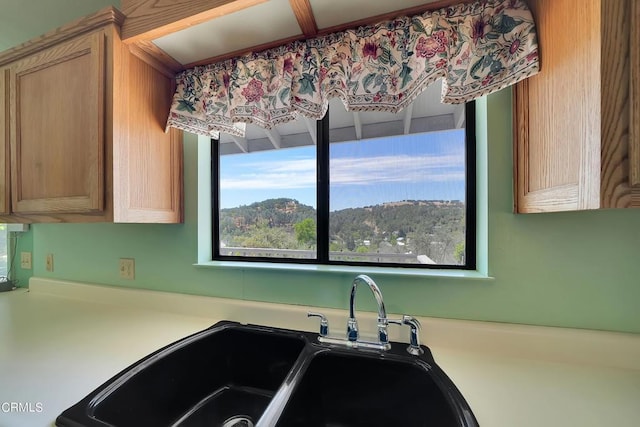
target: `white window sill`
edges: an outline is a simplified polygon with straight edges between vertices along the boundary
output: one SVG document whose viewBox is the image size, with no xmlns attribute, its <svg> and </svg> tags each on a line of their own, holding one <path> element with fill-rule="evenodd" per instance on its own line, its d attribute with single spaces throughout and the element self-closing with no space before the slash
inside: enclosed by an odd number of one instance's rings
<svg viewBox="0 0 640 427">
<path fill-rule="evenodd" d="M 472 270 L 425 269 L 361 266 L 324 265 L 312 264 L 284 263 L 254 262 L 230 261 L 209 261 L 193 264 L 197 268 L 258 270 L 302 271 L 315 272 L 366 274 L 421 277 L 448 278 L 482 280 L 492 280 L 494 278 L 478 271 Z"/>
</svg>

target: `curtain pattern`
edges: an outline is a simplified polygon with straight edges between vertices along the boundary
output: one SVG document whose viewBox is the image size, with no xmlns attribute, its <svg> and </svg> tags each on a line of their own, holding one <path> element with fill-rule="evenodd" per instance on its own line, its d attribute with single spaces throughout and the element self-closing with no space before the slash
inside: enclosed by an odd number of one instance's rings
<svg viewBox="0 0 640 427">
<path fill-rule="evenodd" d="M 538 45 L 533 18 L 523 0 L 479 0 L 475 2 L 445 8 L 413 17 L 405 17 L 289 44 L 262 52 L 249 54 L 221 62 L 184 71 L 177 76 L 177 87 L 167 125 L 198 134 L 216 136 L 219 131 L 243 137 L 245 123 L 253 123 L 268 129 L 302 115 L 314 119 L 323 118 L 331 97 L 340 97 L 348 111 L 379 111 L 396 112 L 407 106 L 431 83 L 443 77 L 442 102 L 447 103 L 463 103 L 513 84 L 539 71 Z"/>
</svg>

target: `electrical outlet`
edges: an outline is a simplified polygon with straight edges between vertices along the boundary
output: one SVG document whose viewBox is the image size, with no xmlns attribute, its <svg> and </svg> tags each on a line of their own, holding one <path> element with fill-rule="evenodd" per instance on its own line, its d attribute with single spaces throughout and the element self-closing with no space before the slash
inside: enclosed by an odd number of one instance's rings
<svg viewBox="0 0 640 427">
<path fill-rule="evenodd" d="M 130 280 L 134 280 L 135 276 L 135 260 L 132 258 L 120 258 L 119 266 L 120 278 Z"/>
<path fill-rule="evenodd" d="M 21 268 L 27 270 L 33 269 L 32 268 L 32 256 L 31 252 L 21 252 Z"/>
<path fill-rule="evenodd" d="M 53 254 L 50 253 L 46 255 L 46 259 L 45 264 L 47 273 L 48 272 L 53 272 L 54 270 L 53 258 Z"/>
</svg>

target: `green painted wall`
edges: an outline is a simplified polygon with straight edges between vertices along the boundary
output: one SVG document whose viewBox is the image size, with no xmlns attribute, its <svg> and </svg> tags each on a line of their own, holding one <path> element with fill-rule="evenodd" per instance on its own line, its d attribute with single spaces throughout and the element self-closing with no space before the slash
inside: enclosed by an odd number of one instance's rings
<svg viewBox="0 0 640 427">
<path fill-rule="evenodd" d="M 478 103 L 479 118 L 486 116 L 485 123 L 481 124 L 480 144 L 488 144 L 489 273 L 494 280 L 481 280 L 372 275 L 381 286 L 390 312 L 443 317 L 634 332 L 640 333 L 640 263 L 634 261 L 640 239 L 640 210 L 614 210 L 552 214 L 512 215 L 511 94 L 507 89 Z M 186 221 L 182 225 L 68 224 L 42 224 L 33 226 L 34 273 L 38 276 L 222 297 L 346 308 L 352 273 L 311 272 L 210 268 L 197 268 L 192 265 L 197 260 L 197 169 L 197 139 L 189 134 L 185 139 L 185 182 Z M 136 278 L 133 282 L 118 279 L 118 261 L 119 257 L 134 257 L 136 261 Z M 43 266 L 46 252 L 55 255 L 55 271 L 48 274 Z M 367 309 L 373 309 L 369 298 L 362 298 L 358 304 Z"/>
<path fill-rule="evenodd" d="M 633 332 L 640 333 L 640 263 L 636 261 L 640 239 L 640 210 L 619 210 L 529 215 L 512 215 L 512 170 L 511 97 L 508 89 L 479 102 L 478 111 L 481 144 L 488 144 L 488 254 L 489 272 L 494 280 L 480 280 L 371 275 L 380 285 L 390 312 L 442 317 Z M 33 239 L 34 275 L 69 280 L 243 299 L 347 308 L 348 288 L 353 274 L 341 273 L 209 268 L 197 268 L 192 265 L 197 260 L 197 143 L 194 135 L 185 137 L 185 224 L 176 225 L 74 224 L 36 224 L 26 239 Z M 119 257 L 134 257 L 136 261 L 136 278 L 133 282 L 118 279 L 118 261 Z M 55 272 L 45 272 L 44 260 L 47 253 L 54 253 Z M 374 309 L 369 298 L 360 298 L 358 304 L 365 309 Z"/>
<path fill-rule="evenodd" d="M 0 0 L 0 51 L 3 51 L 77 19 L 111 5 L 120 7 L 120 0 Z"/>
</svg>

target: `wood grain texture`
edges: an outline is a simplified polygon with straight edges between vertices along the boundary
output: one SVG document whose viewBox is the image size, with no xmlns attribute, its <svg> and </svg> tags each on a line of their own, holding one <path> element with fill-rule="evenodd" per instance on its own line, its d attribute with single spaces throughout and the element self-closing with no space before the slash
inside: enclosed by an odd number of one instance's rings
<svg viewBox="0 0 640 427">
<path fill-rule="evenodd" d="M 516 196 L 515 205 L 518 212 L 540 212 L 579 209 L 591 209 L 599 207 L 600 161 L 600 89 L 600 0 L 531 0 L 529 4 L 536 20 L 542 65 L 540 73 L 517 85 L 515 91 L 514 117 L 516 177 Z"/>
<path fill-rule="evenodd" d="M 184 71 L 184 67 L 170 55 L 150 41 L 142 40 L 129 45 L 131 53 L 137 56 L 164 74 L 168 77 L 173 78 L 177 72 Z"/>
<path fill-rule="evenodd" d="M 537 23 L 542 64 L 542 72 L 515 87 L 514 117 L 515 207 L 517 212 L 532 212 L 640 206 L 640 188 L 632 188 L 637 143 L 634 143 L 638 120 L 633 106 L 634 52 L 638 43 L 638 29 L 630 21 L 637 13 L 638 3 L 634 0 L 530 0 L 530 5 Z M 559 190 L 567 191 L 566 198 L 559 197 Z M 570 188 L 574 184 L 578 192 Z"/>
<path fill-rule="evenodd" d="M 640 192 L 640 1 L 631 0 L 630 47 L 630 130 L 630 185 Z"/>
<path fill-rule="evenodd" d="M 318 30 L 314 15 L 309 0 L 288 0 L 293 11 L 299 26 L 305 36 L 310 38 L 318 34 Z"/>
<path fill-rule="evenodd" d="M 12 211 L 18 213 L 71 212 L 98 212 L 104 209 L 104 136 L 105 38 L 102 30 L 69 41 L 20 60 L 13 65 L 10 89 L 13 114 L 10 121 L 12 200 Z"/>
<path fill-rule="evenodd" d="M 121 86 L 115 88 L 120 95 L 119 104 L 116 108 L 118 120 L 125 120 L 129 125 L 126 131 L 115 135 L 113 148 L 114 164 L 114 198 L 115 202 L 114 221 L 119 222 L 137 222 L 176 223 L 182 221 L 182 132 L 173 129 L 165 134 L 166 114 L 169 109 L 173 92 L 173 80 L 128 51 L 126 45 L 121 52 L 122 60 L 122 71 L 119 81 Z"/>
<path fill-rule="evenodd" d="M 8 214 L 10 211 L 10 157 L 9 146 L 10 142 L 9 133 L 9 86 L 9 70 L 0 68 L 0 181 L 0 214 Z"/>
<path fill-rule="evenodd" d="M 124 22 L 125 16 L 117 9 L 113 7 L 107 7 L 95 13 L 79 19 L 36 38 L 30 40 L 13 48 L 4 51 L 0 53 L 0 66 L 8 64 L 17 60 L 36 53 L 41 50 L 54 46 L 68 40 L 93 31 L 111 23 L 120 25 Z"/>
<path fill-rule="evenodd" d="M 601 161 L 601 208 L 629 207 L 629 132 L 630 126 L 629 103 L 629 86 L 630 4 L 637 0 L 602 0 L 601 36 L 601 47 L 602 51 L 601 66 L 602 97 L 601 102 L 602 128 Z"/>
<path fill-rule="evenodd" d="M 267 0 L 122 0 L 122 11 L 127 17 L 122 27 L 122 40 L 128 43 L 144 40 L 152 40 L 206 21 L 235 12 L 264 2 Z"/>
</svg>

